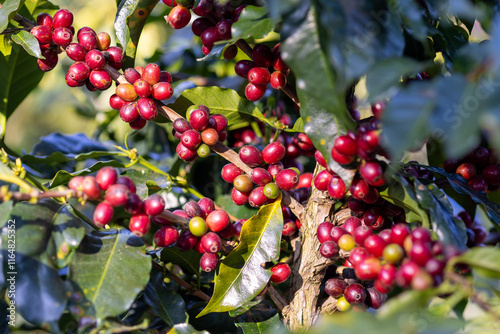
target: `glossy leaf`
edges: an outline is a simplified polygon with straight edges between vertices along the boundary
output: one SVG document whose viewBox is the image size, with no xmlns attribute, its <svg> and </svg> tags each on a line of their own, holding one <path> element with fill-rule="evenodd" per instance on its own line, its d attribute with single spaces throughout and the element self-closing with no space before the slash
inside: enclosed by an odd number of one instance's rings
<svg viewBox="0 0 500 334">
<path fill-rule="evenodd" d="M 152 307 L 156 315 L 158 315 L 167 325 L 172 326 L 176 324 L 183 323 L 186 321 L 185 307 L 185 303 L 181 296 L 166 287 L 163 281 L 163 276 L 161 272 L 156 270 L 152 270 L 150 280 L 145 289 L 144 295 L 146 303 Z"/>
<path fill-rule="evenodd" d="M 433 184 L 427 186 L 415 179 L 415 192 L 420 205 L 422 208 L 430 211 L 431 224 L 432 228 L 439 238 L 439 240 L 446 244 L 451 244 L 462 250 L 466 249 L 467 236 L 465 224 L 462 220 L 458 219 L 453 216 L 453 210 L 445 194 Z"/>
<path fill-rule="evenodd" d="M 183 323 L 185 324 L 177 324 L 167 333 L 172 334 L 210 334 L 209 332 L 204 330 L 202 331 L 198 331 L 193 328 L 193 326 L 188 323 Z"/>
<path fill-rule="evenodd" d="M 490 271 L 495 273 L 500 274 L 500 263 L 498 259 L 500 255 L 500 249 L 492 247 L 476 247 L 471 249 L 459 256 L 454 258 L 447 264 L 447 268 L 451 271 L 455 264 L 460 263 L 469 265 L 470 267 L 477 268 L 486 269 Z"/>
<path fill-rule="evenodd" d="M 172 183 L 168 174 L 166 175 L 148 170 L 139 170 L 127 169 L 122 175 L 128 176 L 135 182 L 137 190 L 137 194 L 144 199 L 150 195 L 157 192 L 161 190 L 168 190 L 172 187 Z"/>
<path fill-rule="evenodd" d="M 92 303 L 98 319 L 103 319 L 109 316 L 115 316 L 127 310 L 133 302 L 139 292 L 143 290 L 148 281 L 151 268 L 151 258 L 145 254 L 145 246 L 143 241 L 127 230 L 117 230 L 112 229 L 92 232 L 83 239 L 69 266 L 69 278 L 79 286 L 88 300 Z"/>
<path fill-rule="evenodd" d="M 469 195 L 474 201 L 481 204 L 485 207 L 489 217 L 495 225 L 500 225 L 500 206 L 497 204 L 491 201 L 485 193 L 473 189 L 469 186 L 465 180 L 456 174 L 446 173 L 442 168 L 422 165 L 418 165 L 422 168 L 426 169 L 443 176 L 446 178 L 454 190 L 461 194 Z"/>
<path fill-rule="evenodd" d="M 244 334 L 260 334 L 273 333 L 277 334 L 282 333 L 287 333 L 282 323 L 278 314 L 269 319 L 261 322 L 248 322 L 234 323 L 237 327 L 241 328 Z"/>
<path fill-rule="evenodd" d="M 7 27 L 9 22 L 16 13 L 17 10 L 23 5 L 24 1 L 25 0 L 5 0 L 0 8 L 0 32 L 3 32 Z"/>
<path fill-rule="evenodd" d="M 200 268 L 199 264 L 201 256 L 201 254 L 193 250 L 186 252 L 181 251 L 176 247 L 166 247 L 161 250 L 161 254 L 160 259 L 165 263 L 172 263 L 177 265 L 181 267 L 185 272 L 193 275 L 200 276 Z"/>
<path fill-rule="evenodd" d="M 168 106 L 180 114 L 185 115 L 187 109 L 193 105 L 206 105 L 210 110 L 211 114 L 222 114 L 228 119 L 229 125 L 237 124 L 245 120 L 249 120 L 253 117 L 273 127 L 275 126 L 270 120 L 265 117 L 255 104 L 244 98 L 238 95 L 236 91 L 229 89 L 224 89 L 214 86 L 212 87 L 200 87 L 184 90 L 176 101 Z"/>
<path fill-rule="evenodd" d="M 400 173 L 395 173 L 390 176 L 387 188 L 379 194 L 391 203 L 405 209 L 407 222 L 421 221 L 423 226 L 430 228 L 430 224 L 428 215 L 426 211 L 420 207 L 413 187 L 409 183 Z"/>
<path fill-rule="evenodd" d="M 134 61 L 140 37 L 145 24 L 148 18 L 158 1 L 154 0 L 123 0 L 119 5 L 114 25 L 118 41 L 125 52 L 126 56 L 124 62 L 124 68 L 134 66 Z"/>
<path fill-rule="evenodd" d="M 37 40 L 32 34 L 27 31 L 23 31 L 25 30 L 19 32 L 12 35 L 12 40 L 17 44 L 23 47 L 26 52 L 30 55 L 37 58 L 43 58 L 41 52 L 40 46 Z"/>
<path fill-rule="evenodd" d="M 267 7 L 258 7 L 251 5 L 249 5 L 242 11 L 238 20 L 232 26 L 232 39 L 228 42 L 235 42 L 239 39 L 247 39 L 251 38 L 256 39 L 260 39 L 265 37 L 274 30 L 277 20 L 269 17 Z"/>
<path fill-rule="evenodd" d="M 19 105 L 26 97 L 38 84 L 43 76 L 44 72 L 40 71 L 36 63 L 36 59 L 29 55 L 18 45 L 13 45 L 11 52 L 9 56 L 0 55 L 0 68 L 3 68 L 0 72 L 0 113 L 4 115 L 6 121 Z M 1 126 L 0 138 L 5 135 L 5 128 Z"/>
<path fill-rule="evenodd" d="M 279 249 L 283 225 L 283 218 L 281 208 L 281 196 L 275 202 L 261 207 L 258 214 L 249 219 L 243 226 L 239 245 L 223 260 L 216 276 L 214 292 L 209 303 L 197 317 L 213 312 L 225 312 L 236 308 L 254 298 L 265 286 L 271 276 L 270 271 L 261 267 L 261 263 L 277 260 L 279 255 Z"/>
<path fill-rule="evenodd" d="M 228 45 L 227 41 L 223 41 L 222 44 L 220 44 L 214 45 L 209 54 L 208 54 L 203 57 L 197 59 L 197 61 L 205 61 L 213 59 L 220 59 L 223 54 L 223 51 L 226 46 L 227 45 Z"/>
</svg>

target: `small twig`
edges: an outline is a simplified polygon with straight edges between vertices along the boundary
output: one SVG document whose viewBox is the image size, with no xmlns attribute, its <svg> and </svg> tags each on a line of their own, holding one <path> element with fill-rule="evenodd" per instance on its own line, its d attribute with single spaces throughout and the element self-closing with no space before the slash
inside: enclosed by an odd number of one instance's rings
<svg viewBox="0 0 500 334">
<path fill-rule="evenodd" d="M 166 268 L 157 263 L 153 261 L 152 263 L 154 267 L 161 271 L 164 275 L 166 277 L 174 281 L 189 291 L 189 293 L 205 301 L 210 301 L 210 297 L 200 290 L 199 290 L 195 288 L 190 284 L 179 277 Z"/>
<path fill-rule="evenodd" d="M 3 35 L 16 33 L 20 31 L 29 31 L 32 29 L 28 28 L 8 28 L 1 32 L 0 35 Z"/>
<path fill-rule="evenodd" d="M 267 293 L 273 301 L 277 307 L 280 311 L 280 313 L 287 304 L 288 304 L 286 301 L 279 293 L 274 287 L 274 286 L 270 284 L 271 285 L 268 286 Z"/>
<path fill-rule="evenodd" d="M 35 190 L 29 193 L 15 192 L 9 192 L 5 194 L 0 193 L 0 201 L 4 202 L 3 201 L 12 199 L 22 201 L 27 201 L 36 199 L 37 200 L 47 198 L 69 197 L 73 197 L 77 194 L 73 190 L 51 191 L 41 191 Z"/>
</svg>

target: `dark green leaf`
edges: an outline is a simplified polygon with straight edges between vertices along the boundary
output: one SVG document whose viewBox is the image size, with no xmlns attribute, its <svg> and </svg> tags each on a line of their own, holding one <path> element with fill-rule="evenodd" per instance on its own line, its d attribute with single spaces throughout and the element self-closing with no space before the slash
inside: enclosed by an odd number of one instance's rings
<svg viewBox="0 0 500 334">
<path fill-rule="evenodd" d="M 193 105 L 206 105 L 212 114 L 222 114 L 228 119 L 229 125 L 236 124 L 247 120 L 251 120 L 253 117 L 273 127 L 276 127 L 268 118 L 264 117 L 262 113 L 255 104 L 246 99 L 239 96 L 236 91 L 229 89 L 224 89 L 214 86 L 212 87 L 200 87 L 184 90 L 174 103 L 168 106 L 180 114 L 185 115 L 187 109 Z"/>
<path fill-rule="evenodd" d="M 23 5 L 24 1 L 25 0 L 5 0 L 2 5 L 0 9 L 0 32 L 3 32 L 7 27 L 9 22 L 16 13 L 17 10 Z"/>
<path fill-rule="evenodd" d="M 421 63 L 409 58 L 403 57 L 399 58 L 391 58 L 379 61 L 367 72 L 366 83 L 366 88 L 369 94 L 369 101 L 375 102 L 393 95 L 394 90 L 401 87 L 401 77 L 405 75 L 413 74 L 421 72 L 425 68 L 425 64 Z"/>
<path fill-rule="evenodd" d="M 172 263 L 177 265 L 181 267 L 185 272 L 193 275 L 200 276 L 200 268 L 199 264 L 201 256 L 201 254 L 195 251 L 182 252 L 176 247 L 166 247 L 161 250 L 161 254 L 160 259 L 165 263 Z"/>
<path fill-rule="evenodd" d="M 0 54 L 0 84 L 0 113 L 4 115 L 7 120 L 10 116 L 29 93 L 37 86 L 44 74 L 37 66 L 36 59 L 29 55 L 18 45 L 13 45 L 10 55 L 7 57 L 2 54 Z M 0 137 L 3 137 L 5 133 L 5 127 L 1 127 Z M 3 6 L 0 10 L 4 8 Z"/>
<path fill-rule="evenodd" d="M 431 184 L 427 186 L 415 179 L 415 190 L 417 198 L 421 207 L 430 211 L 431 222 L 432 228 L 439 238 L 439 240 L 446 244 L 452 244 L 461 250 L 466 249 L 467 236 L 464 222 L 454 217 L 451 205 L 443 192 L 437 188 L 436 184 Z"/>
<path fill-rule="evenodd" d="M 171 330 L 170 328 L 169 334 L 210 334 L 209 332 L 205 331 L 198 331 L 193 328 L 190 324 L 186 323 L 182 324 L 176 324 Z"/>
<path fill-rule="evenodd" d="M 261 267 L 261 263 L 277 260 L 279 256 L 280 243 L 283 225 L 283 218 L 281 208 L 281 197 L 273 203 L 261 207 L 258 214 L 249 219 L 243 226 L 239 245 L 228 255 L 220 265 L 219 271 L 216 276 L 214 292 L 209 303 L 197 317 L 213 312 L 225 312 L 236 308 L 254 298 L 266 285 L 271 275 L 270 271 Z"/>
<path fill-rule="evenodd" d="M 427 212 L 420 207 L 417 200 L 414 189 L 402 175 L 398 173 L 395 173 L 390 176 L 390 180 L 388 182 L 388 187 L 380 193 L 382 197 L 391 203 L 405 209 L 406 215 L 407 222 L 421 221 L 423 226 L 430 228 L 430 224 Z"/>
<path fill-rule="evenodd" d="M 473 189 L 469 186 L 465 180 L 456 174 L 447 173 L 441 168 L 422 165 L 418 165 L 421 167 L 443 176 L 446 177 L 448 181 L 454 190 L 461 194 L 469 195 L 474 201 L 481 204 L 485 207 L 488 214 L 493 223 L 500 225 L 500 206 L 497 204 L 492 202 L 485 193 Z"/>
<path fill-rule="evenodd" d="M 158 2 L 155 0 L 123 0 L 118 8 L 117 14 L 115 20 L 115 29 L 118 40 L 126 55 L 124 62 L 124 68 L 134 66 L 134 61 L 140 37 L 145 24 L 151 12 Z"/>
<path fill-rule="evenodd" d="M 27 31 L 23 31 L 25 30 L 19 32 L 12 35 L 12 39 L 16 44 L 21 45 L 28 54 L 34 57 L 39 58 L 43 58 L 41 52 L 40 46 L 37 40 L 32 34 Z"/>
<path fill-rule="evenodd" d="M 249 206 L 244 205 L 240 206 L 236 205 L 232 200 L 230 194 L 226 194 L 217 197 L 215 201 L 220 207 L 235 217 L 250 217 L 256 214 L 258 210 Z"/>
<path fill-rule="evenodd" d="M 163 277 L 162 273 L 154 269 L 151 273 L 151 278 L 145 289 L 145 293 L 144 294 L 146 303 L 152 307 L 156 315 L 157 315 L 170 326 L 186 322 L 185 303 L 181 296 L 166 287 L 163 281 Z"/>
<path fill-rule="evenodd" d="M 266 321 L 253 323 L 251 322 L 234 323 L 237 327 L 241 328 L 244 334 L 262 334 L 273 333 L 277 334 L 282 333 L 287 333 L 280 319 L 279 314 L 277 314 Z"/>
<path fill-rule="evenodd" d="M 95 231 L 86 236 L 81 243 L 70 263 L 69 274 L 70 279 L 80 287 L 86 298 L 94 305 L 97 319 L 103 319 L 109 316 L 115 316 L 127 310 L 135 299 L 138 293 L 143 290 L 148 281 L 151 268 L 151 258 L 144 254 L 145 250 L 144 242 L 127 230 L 112 230 Z"/>
<path fill-rule="evenodd" d="M 225 41 L 224 40 L 223 44 L 214 45 L 209 54 L 208 54 L 203 57 L 197 59 L 197 61 L 204 61 L 213 59 L 217 59 L 221 58 L 224 48 L 229 44 Z"/>
<path fill-rule="evenodd" d="M 129 177 L 135 182 L 137 189 L 137 193 L 140 197 L 144 199 L 148 196 L 161 190 L 168 190 L 172 187 L 172 183 L 168 174 L 166 175 L 144 169 L 145 170 L 138 170 L 128 169 L 122 174 Z"/>
<path fill-rule="evenodd" d="M 228 42 L 235 42 L 239 39 L 249 39 L 247 38 L 260 39 L 266 37 L 269 33 L 273 31 L 277 20 L 268 17 L 268 11 L 266 7 L 259 7 L 248 5 L 242 12 L 237 22 L 232 25 L 232 39 Z"/>
</svg>

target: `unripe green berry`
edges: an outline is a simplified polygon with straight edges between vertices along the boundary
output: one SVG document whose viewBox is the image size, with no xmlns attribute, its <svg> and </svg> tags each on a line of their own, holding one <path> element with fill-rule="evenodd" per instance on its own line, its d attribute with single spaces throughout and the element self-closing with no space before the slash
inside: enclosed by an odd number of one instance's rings
<svg viewBox="0 0 500 334">
<path fill-rule="evenodd" d="M 396 264 L 400 262 L 403 258 L 405 253 L 403 249 L 400 245 L 392 243 L 388 245 L 384 248 L 382 256 L 383 256 L 383 259 L 389 263 Z"/>
<path fill-rule="evenodd" d="M 209 156 L 210 154 L 210 147 L 206 144 L 203 143 L 202 145 L 201 143 L 197 150 L 197 153 L 200 158 L 205 158 Z"/>
<path fill-rule="evenodd" d="M 275 199 L 279 196 L 280 192 L 280 190 L 278 186 L 274 183 L 269 183 L 265 185 L 263 191 L 265 196 L 269 199 Z"/>
<path fill-rule="evenodd" d="M 189 229 L 191 233 L 195 236 L 200 237 L 207 233 L 208 229 L 208 227 L 204 219 L 200 217 L 193 217 L 189 222 Z"/>
</svg>

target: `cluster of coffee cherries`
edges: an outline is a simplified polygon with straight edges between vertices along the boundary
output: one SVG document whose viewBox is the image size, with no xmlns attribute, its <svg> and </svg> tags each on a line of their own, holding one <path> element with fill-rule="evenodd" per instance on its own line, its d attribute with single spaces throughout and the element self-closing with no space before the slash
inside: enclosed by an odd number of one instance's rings
<svg viewBox="0 0 500 334">
<path fill-rule="evenodd" d="M 42 52 L 45 59 L 38 59 L 37 64 L 42 71 L 48 71 L 53 69 L 57 65 L 58 59 L 58 54 L 64 50 L 70 59 L 75 61 L 69 68 L 65 78 L 67 85 L 73 87 L 86 86 L 88 90 L 92 91 L 99 90 L 105 90 L 110 87 L 112 80 L 109 74 L 102 69 L 106 63 L 116 69 L 120 69 L 123 61 L 123 53 L 121 48 L 114 46 L 110 47 L 111 39 L 109 35 L 105 32 L 96 33 L 93 29 L 86 27 L 81 28 L 77 33 L 77 38 L 78 42 L 72 42 L 74 36 L 75 30 L 72 25 L 73 21 L 73 14 L 69 11 L 65 9 L 59 9 L 52 18 L 48 13 L 40 13 L 37 18 L 37 26 L 31 29 L 31 32 L 39 42 Z"/>
<path fill-rule="evenodd" d="M 263 97 L 266 91 L 269 82 L 274 89 L 281 89 L 287 85 L 287 76 L 290 72 L 289 68 L 284 62 L 281 57 L 280 44 L 276 44 L 273 49 L 264 44 L 258 44 L 254 46 L 252 53 L 252 60 L 240 60 L 235 65 L 235 71 L 238 76 L 248 79 L 249 82 L 245 89 L 245 96 L 251 101 L 256 101 Z"/>
<path fill-rule="evenodd" d="M 170 26 L 175 29 L 180 29 L 185 27 L 189 24 L 191 17 L 190 9 L 199 17 L 194 20 L 192 24 L 192 30 L 194 34 L 200 38 L 203 45 L 202 50 L 203 54 L 208 55 L 217 41 L 227 40 L 231 39 L 231 28 L 233 23 L 237 21 L 242 11 L 247 6 L 237 6 L 235 1 L 228 1 L 224 3 L 219 1 L 207 0 L 202 0 L 194 7 L 194 0 L 183 0 L 179 1 L 163 0 L 166 5 L 173 7 L 166 19 Z M 229 59 L 233 59 L 236 55 L 238 51 L 236 45 L 229 45 L 224 52 L 224 58 Z"/>
<path fill-rule="evenodd" d="M 147 121 L 153 121 L 158 115 L 158 107 L 155 100 L 159 101 L 168 99 L 173 95 L 172 78 L 168 71 L 162 71 L 157 64 L 151 63 L 144 67 L 140 66 L 125 69 L 124 76 L 127 81 L 116 86 L 115 94 L 111 96 L 109 102 L 112 109 L 119 110 L 120 119 L 129 124 L 132 129 L 138 130 L 143 128 Z"/>
<path fill-rule="evenodd" d="M 60 9 L 55 13 L 53 17 L 46 13 L 42 13 L 37 16 L 37 25 L 31 29 L 30 33 L 38 40 L 42 53 L 45 59 L 38 59 L 37 62 L 39 69 L 45 72 L 51 70 L 58 64 L 58 54 L 62 52 L 63 48 L 68 46 L 72 41 L 75 30 L 72 25 L 73 21 L 73 14 L 69 11 L 65 9 Z"/>
<path fill-rule="evenodd" d="M 239 155 L 241 161 L 253 169 L 250 176 L 245 174 L 242 170 L 232 163 L 226 164 L 221 171 L 222 178 L 228 183 L 232 183 L 234 187 L 231 193 L 231 198 L 236 205 L 243 205 L 248 203 L 253 207 L 257 208 L 272 202 L 278 197 L 282 190 L 289 191 L 295 189 L 299 183 L 299 171 L 295 168 L 284 168 L 281 160 L 285 155 L 285 146 L 279 142 L 273 142 L 266 146 L 262 152 L 256 147 L 252 145 L 246 145 L 239 149 Z M 267 166 L 260 167 L 264 162 Z"/>
<path fill-rule="evenodd" d="M 131 215 L 129 226 L 130 231 L 136 235 L 141 237 L 147 233 L 151 227 L 151 220 L 155 221 L 155 217 L 159 215 L 164 211 L 165 201 L 161 196 L 154 194 L 143 200 L 136 194 L 136 186 L 132 179 L 126 176 L 119 176 L 116 170 L 111 167 L 104 167 L 98 171 L 96 175 L 80 176 L 73 177 L 70 181 L 68 185 L 70 189 L 83 194 L 85 199 L 96 201 L 100 201 L 95 208 L 93 215 L 93 221 L 95 225 L 100 228 L 104 227 L 112 221 L 114 213 L 114 208 L 123 207 L 126 212 Z"/>
<path fill-rule="evenodd" d="M 471 188 L 478 191 L 489 192 L 497 191 L 500 187 L 500 166 L 494 150 L 490 149 L 490 150 L 483 146 L 479 146 L 471 152 L 464 158 L 459 160 L 447 159 L 444 164 L 445 171 L 449 173 L 455 173 L 458 175 L 462 176 Z"/>
<path fill-rule="evenodd" d="M 467 239 L 467 247 L 483 246 L 483 242 L 484 242 L 486 238 L 488 233 L 486 229 L 478 222 L 473 220 L 469 214 L 465 211 L 461 211 L 457 218 L 463 221 L 466 227 Z"/>
<path fill-rule="evenodd" d="M 173 136 L 181 141 L 177 146 L 176 151 L 177 155 L 183 160 L 188 162 L 193 161 L 198 157 L 205 158 L 210 154 L 210 147 L 218 143 L 226 140 L 228 120 L 224 115 L 218 114 L 210 115 L 210 109 L 207 106 L 201 105 L 197 106 L 191 106 L 187 111 L 186 115 L 187 119 L 181 118 L 177 118 L 173 123 Z"/>
<path fill-rule="evenodd" d="M 352 308 L 356 309 L 358 311 L 364 311 L 369 307 L 376 309 L 380 308 L 387 300 L 388 297 L 386 293 L 381 293 L 370 284 L 357 278 L 352 268 L 341 266 L 340 267 L 332 266 L 327 269 L 327 273 L 325 276 L 329 277 L 325 282 L 324 291 L 329 295 L 337 299 L 336 308 L 340 311 L 346 311 Z"/>
</svg>

